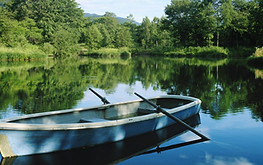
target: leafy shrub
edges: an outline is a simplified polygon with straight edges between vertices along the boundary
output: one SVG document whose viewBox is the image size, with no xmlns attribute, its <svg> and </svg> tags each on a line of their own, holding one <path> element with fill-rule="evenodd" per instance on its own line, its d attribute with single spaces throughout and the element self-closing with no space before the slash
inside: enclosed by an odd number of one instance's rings
<svg viewBox="0 0 263 165">
<path fill-rule="evenodd" d="M 129 48 L 125 47 L 121 47 L 123 48 L 102 48 L 97 50 L 93 50 L 87 53 L 87 55 L 91 55 L 104 56 L 124 56 L 131 55 L 130 50 L 129 52 Z"/>
<path fill-rule="evenodd" d="M 255 57 L 263 57 L 263 47 L 261 48 L 257 48 L 255 53 L 254 54 Z"/>
<path fill-rule="evenodd" d="M 73 29 L 67 29 L 69 30 L 62 29 L 60 29 L 53 35 L 52 42 L 55 49 L 55 54 L 60 57 L 69 56 L 73 54 L 77 54 L 77 53 L 79 50 L 80 49 L 77 44 L 78 38 L 78 37 L 75 33 Z"/>
<path fill-rule="evenodd" d="M 192 47 L 180 48 L 176 48 L 176 49 L 172 51 L 167 52 L 163 53 L 168 56 L 185 56 L 206 57 L 211 57 L 209 58 L 218 57 L 227 57 L 229 53 L 229 51 L 228 50 L 221 47 L 211 46 L 207 47 Z"/>
<path fill-rule="evenodd" d="M 54 53 L 56 49 L 55 50 L 54 46 L 49 43 L 44 43 L 41 49 L 47 54 L 50 55 Z"/>
<path fill-rule="evenodd" d="M 247 61 L 248 65 L 255 68 L 263 69 L 263 47 L 261 48 L 257 48 L 254 54 L 255 55 L 250 56 Z"/>
</svg>

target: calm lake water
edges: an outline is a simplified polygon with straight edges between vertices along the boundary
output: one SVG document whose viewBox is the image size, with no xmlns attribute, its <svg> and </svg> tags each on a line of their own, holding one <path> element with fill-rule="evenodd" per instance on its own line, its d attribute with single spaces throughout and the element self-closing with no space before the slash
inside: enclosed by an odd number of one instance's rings
<svg viewBox="0 0 263 165">
<path fill-rule="evenodd" d="M 41 61 L 25 62 L 0 62 L 0 119 L 34 113 L 72 108 L 93 106 L 102 104 L 100 100 L 87 89 L 91 87 L 106 98 L 112 103 L 138 99 L 133 93 L 136 92 L 146 97 L 170 94 L 188 95 L 202 99 L 202 108 L 200 115 L 189 121 L 195 129 L 212 139 L 204 142 L 196 141 L 199 137 L 176 126 L 135 138 L 113 144 L 108 144 L 97 148 L 76 150 L 67 152 L 15 158 L 2 160 L 1 164 L 111 164 L 127 165 L 132 164 L 188 164 L 201 165 L 205 164 L 218 165 L 258 165 L 263 164 L 263 122 L 263 71 L 246 66 L 246 60 L 210 60 L 175 58 L 135 57 L 131 58 L 114 58 L 110 59 L 92 58 Z M 155 138 L 161 134 L 163 138 Z M 192 144 L 185 143 L 193 140 Z M 155 150 L 158 145 L 159 149 Z"/>
</svg>

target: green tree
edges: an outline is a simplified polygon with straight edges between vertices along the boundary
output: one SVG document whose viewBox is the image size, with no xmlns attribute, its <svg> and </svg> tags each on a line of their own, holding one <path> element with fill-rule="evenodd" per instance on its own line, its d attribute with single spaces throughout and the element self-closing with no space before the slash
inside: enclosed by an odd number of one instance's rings
<svg viewBox="0 0 263 165">
<path fill-rule="evenodd" d="M 119 26 L 119 28 L 116 33 L 116 47 L 132 47 L 133 40 L 132 39 L 131 32 L 130 34 L 129 28 L 128 28 L 124 26 Z"/>
<path fill-rule="evenodd" d="M 7 17 L 0 14 L 0 41 L 1 41 L 3 45 L 10 47 L 20 47 L 28 43 L 26 37 L 25 38 L 26 32 L 26 28 L 23 27 L 19 25 L 19 23 L 17 20 L 11 19 Z"/>
<path fill-rule="evenodd" d="M 250 7 L 249 24 L 249 31 L 252 44 L 252 45 L 260 47 L 262 47 L 263 43 L 263 39 L 262 41 L 263 35 L 263 0 L 254 0 L 248 3 L 250 3 Z"/>
<path fill-rule="evenodd" d="M 159 42 L 160 42 L 159 38 L 161 37 L 158 37 L 162 35 L 158 32 L 161 32 L 157 29 L 160 29 L 158 28 L 160 20 L 159 22 L 159 19 L 156 17 L 154 17 L 151 23 L 151 29 L 150 27 L 151 31 L 151 45 L 154 46 L 159 46 Z"/>
<path fill-rule="evenodd" d="M 98 28 L 96 25 L 97 24 L 94 24 L 90 26 L 86 29 L 84 36 L 85 34 L 85 42 L 87 46 L 91 49 L 96 49 L 101 47 L 101 43 L 103 39 L 103 37 Z"/>
<path fill-rule="evenodd" d="M 105 25 L 100 23 L 96 23 L 96 26 L 97 24 L 99 30 L 102 35 L 103 39 L 102 40 L 101 46 L 104 47 L 114 47 L 113 42 L 114 44 L 114 40 L 113 36 L 111 36 Z"/>
<path fill-rule="evenodd" d="M 224 0 L 226 1 L 222 1 L 222 4 L 220 8 L 220 14 L 221 12 L 220 19 L 220 24 L 218 25 L 220 30 L 221 35 L 220 36 L 220 41 L 222 46 L 238 47 L 241 45 L 245 46 L 250 45 L 251 41 L 249 40 L 250 36 L 249 27 L 250 21 L 249 23 L 250 12 L 251 11 L 249 11 L 251 7 L 247 1 L 243 0 Z"/>
<path fill-rule="evenodd" d="M 19 24 L 26 29 L 25 36 L 29 43 L 34 44 L 38 44 L 42 43 L 43 38 L 42 33 L 42 29 L 40 29 L 36 26 L 36 22 L 32 19 L 28 18 L 26 18 L 19 23 Z"/>
<path fill-rule="evenodd" d="M 115 38 L 118 27 L 118 21 L 115 14 L 110 12 L 106 12 L 104 16 L 96 19 L 92 22 L 94 23 L 98 23 L 103 24 L 109 35 L 107 35 L 107 45 L 110 45 L 111 48 L 113 44 L 115 47 Z"/>
<path fill-rule="evenodd" d="M 21 0 L 10 0 L 10 2 L 7 6 L 7 7 L 10 11 L 14 13 L 14 17 L 18 20 L 23 20 L 27 18 L 27 17 L 35 20 L 36 23 L 39 28 L 43 29 L 43 33 L 44 37 L 49 37 L 53 35 L 56 30 L 57 27 L 66 27 L 77 28 L 80 23 L 81 20 L 83 20 L 83 12 L 79 7 L 78 9 L 78 4 L 73 0 L 47 0 L 43 1 Z"/>
<path fill-rule="evenodd" d="M 139 32 L 139 39 L 141 43 L 141 45 L 145 48 L 146 48 L 150 47 L 151 41 L 151 35 L 152 35 L 151 31 L 150 27 L 151 29 L 151 22 L 149 18 L 148 17 L 144 17 L 146 18 L 143 18 L 142 24 L 141 24 Z"/>
<path fill-rule="evenodd" d="M 194 18 L 194 34 L 195 46 L 210 46 L 214 44 L 213 41 L 214 33 L 216 32 L 217 24 L 216 18 L 215 15 L 215 11 L 211 3 L 203 1 L 203 2 L 196 4 L 198 5 L 197 8 L 198 9 L 195 17 Z"/>
<path fill-rule="evenodd" d="M 132 38 L 134 42 L 133 41 L 133 45 L 137 45 L 135 46 L 139 45 L 138 40 L 139 36 L 138 38 L 138 29 L 139 25 L 138 27 L 135 22 L 134 17 L 131 13 L 128 17 L 127 15 L 126 21 L 123 25 L 129 28 L 129 30 L 131 34 Z"/>
<path fill-rule="evenodd" d="M 155 17 L 152 22 L 152 38 L 152 42 L 153 46 L 157 46 L 156 47 L 160 46 L 165 47 L 174 45 L 173 44 L 173 40 L 171 36 L 171 32 L 165 28 L 165 24 L 164 23 L 166 19 L 167 18 L 163 17 L 160 19 L 159 19 L 156 17 Z"/>
<path fill-rule="evenodd" d="M 170 5 L 168 5 L 165 9 L 165 13 L 166 13 L 169 25 L 169 26 L 173 27 L 171 29 L 173 33 L 173 37 L 175 38 L 175 45 L 177 46 L 181 45 L 185 46 L 189 46 L 189 41 L 192 29 L 193 29 L 191 25 L 193 23 L 191 19 L 192 14 L 191 13 L 192 9 L 192 4 L 190 0 L 172 0 Z"/>
<path fill-rule="evenodd" d="M 76 45 L 78 41 L 77 38 L 73 37 L 75 36 L 74 31 L 70 30 L 66 30 L 62 28 L 61 28 L 54 34 L 52 40 L 52 44 L 53 44 L 55 49 L 56 49 L 54 53 L 58 56 L 61 57 L 65 56 L 69 56 L 76 53 L 78 49 L 78 47 Z"/>
<path fill-rule="evenodd" d="M 43 1 L 23 0 L 9 0 L 5 7 L 8 11 L 12 13 L 15 19 L 21 22 L 22 27 L 25 27 L 27 30 L 25 36 L 31 44 L 38 44 L 42 42 L 56 44 L 55 47 L 59 49 L 55 52 L 66 52 L 60 50 L 64 48 L 66 51 L 68 48 L 62 46 L 58 46 L 57 43 L 63 43 L 57 38 L 62 33 L 66 34 L 65 30 L 66 31 L 73 32 L 74 35 L 70 35 L 69 45 L 75 44 L 80 37 L 80 30 L 82 25 L 83 19 L 83 11 L 79 8 L 77 3 L 73 0 L 47 0 Z M 64 40 L 66 37 L 61 36 Z M 40 35 L 41 32 L 42 38 Z"/>
<path fill-rule="evenodd" d="M 175 41 L 175 45 L 180 46 L 180 45 L 185 46 L 202 46 L 211 45 L 214 32 L 215 32 L 216 26 L 215 10 L 210 2 L 195 1 L 187 0 L 172 0 L 170 5 L 165 8 L 165 12 L 167 16 L 168 30 L 172 30 Z"/>
</svg>

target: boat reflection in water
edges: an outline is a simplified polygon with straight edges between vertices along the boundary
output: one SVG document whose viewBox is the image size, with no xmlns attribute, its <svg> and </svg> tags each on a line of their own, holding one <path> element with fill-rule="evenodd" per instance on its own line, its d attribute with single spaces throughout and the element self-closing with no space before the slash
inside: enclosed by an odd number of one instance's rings
<svg viewBox="0 0 263 165">
<path fill-rule="evenodd" d="M 126 160 L 130 158 L 138 155 L 164 151 L 165 150 L 172 149 L 201 142 L 206 141 L 202 139 L 173 145 L 161 148 L 158 147 L 161 144 L 166 142 L 182 134 L 187 132 L 188 130 L 179 124 L 175 124 L 168 127 L 149 133 L 120 141 L 112 143 L 101 145 L 94 147 L 90 147 L 59 152 L 29 156 L 23 156 L 11 158 L 6 158 L 1 160 L 1 165 L 15 165 L 22 164 L 33 165 L 47 164 L 52 165 L 52 164 L 56 165 L 77 164 L 81 164 L 85 162 L 89 164 L 114 164 Z M 197 127 L 200 123 L 200 115 L 196 115 L 184 121 L 192 127 Z M 156 147 L 158 148 L 154 149 Z"/>
</svg>

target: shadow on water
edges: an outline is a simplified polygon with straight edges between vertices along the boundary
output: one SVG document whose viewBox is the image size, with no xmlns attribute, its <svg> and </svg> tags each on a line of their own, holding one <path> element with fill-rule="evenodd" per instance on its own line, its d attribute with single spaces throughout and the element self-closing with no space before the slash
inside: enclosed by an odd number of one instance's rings
<svg viewBox="0 0 263 165">
<path fill-rule="evenodd" d="M 22 164 L 33 165 L 47 164 L 52 165 L 81 164 L 85 163 L 90 164 L 113 164 L 118 163 L 138 155 L 145 154 L 164 152 L 165 150 L 169 150 L 181 147 L 198 143 L 205 141 L 203 140 L 194 140 L 189 142 L 177 144 L 165 147 L 160 148 L 159 145 L 168 141 L 187 132 L 188 130 L 181 126 L 176 124 L 153 132 L 127 139 L 122 141 L 101 145 L 95 147 L 76 149 L 68 151 L 58 152 L 53 153 L 36 155 L 32 156 L 24 156 L 12 158 L 3 159 L 0 165 L 15 165 Z M 201 123 L 199 115 L 196 115 L 184 121 L 193 127 L 197 127 Z M 156 149 L 152 149 L 156 147 Z"/>
</svg>

